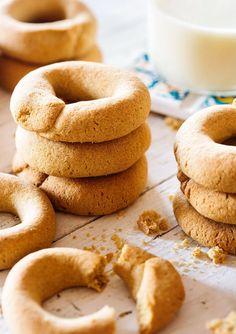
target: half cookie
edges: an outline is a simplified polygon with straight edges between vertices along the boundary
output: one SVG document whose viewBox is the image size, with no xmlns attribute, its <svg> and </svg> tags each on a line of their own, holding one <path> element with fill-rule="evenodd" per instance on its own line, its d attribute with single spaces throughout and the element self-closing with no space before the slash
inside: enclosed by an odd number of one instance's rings
<svg viewBox="0 0 236 334">
<path fill-rule="evenodd" d="M 119 173 L 107 176 L 74 179 L 68 178 L 50 176 L 40 172 L 30 167 L 19 158 L 19 155 L 16 155 L 13 162 L 13 173 L 17 175 L 24 180 L 37 186 L 45 192 L 52 202 L 55 208 L 61 211 L 82 215 L 103 215 L 112 213 L 128 206 L 135 201 L 145 188 L 147 177 L 147 160 L 144 156 L 128 169 Z"/>
<path fill-rule="evenodd" d="M 185 296 L 184 288 L 179 274 L 170 262 L 153 255 L 137 247 L 131 246 L 126 244 L 123 247 L 119 258 L 113 267 L 114 272 L 120 276 L 127 285 L 137 305 L 137 315 L 141 334 L 151 334 L 164 327 L 172 320 L 182 304 Z"/>
</svg>

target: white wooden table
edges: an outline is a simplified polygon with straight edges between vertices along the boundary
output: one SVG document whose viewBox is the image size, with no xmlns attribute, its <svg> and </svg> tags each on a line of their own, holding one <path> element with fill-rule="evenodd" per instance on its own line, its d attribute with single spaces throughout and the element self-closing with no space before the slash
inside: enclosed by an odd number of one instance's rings
<svg viewBox="0 0 236 334">
<path fill-rule="evenodd" d="M 152 144 L 147 154 L 149 163 L 149 179 L 146 189 L 134 205 L 114 215 L 103 217 L 82 217 L 59 213 L 57 215 L 58 226 L 55 240 L 53 247 L 60 246 L 82 248 L 86 246 L 96 245 L 103 255 L 117 250 L 111 238 L 114 233 L 127 241 L 172 261 L 182 274 L 186 292 L 186 300 L 183 307 L 176 318 L 162 333 L 167 334 L 199 334 L 206 333 L 205 324 L 210 319 L 223 316 L 236 307 L 236 262 L 233 257 L 229 257 L 225 265 L 216 266 L 209 261 L 196 260 L 192 255 L 192 250 L 197 245 L 193 241 L 188 248 L 175 248 L 176 243 L 180 242 L 184 237 L 174 218 L 170 201 L 168 196 L 174 193 L 179 186 L 175 176 L 176 172 L 176 166 L 172 150 L 175 133 L 165 125 L 163 119 L 155 114 L 150 114 L 149 121 L 152 131 Z M 134 55 L 146 48 L 146 2 L 142 0 L 128 0 L 120 2 L 116 0 L 86 0 L 96 14 L 100 23 L 99 41 L 105 55 L 106 62 L 120 66 L 125 66 Z M 95 311 L 106 303 L 116 309 L 118 329 L 119 334 L 133 334 L 138 332 L 135 314 L 135 305 L 121 280 L 110 272 L 112 267 L 108 267 L 111 282 L 101 294 L 96 293 L 87 289 L 73 289 L 67 290 L 52 298 L 45 303 L 45 308 L 56 315 L 64 317 L 75 317 Z M 0 92 L 0 171 L 11 172 L 11 160 L 15 150 L 14 139 L 14 131 L 15 127 L 9 111 L 9 94 Z M 170 228 L 160 237 L 148 237 L 137 229 L 136 222 L 138 216 L 146 209 L 154 209 L 168 217 Z M 5 334 L 9 332 L 2 316 L 0 307 L 0 333 Z M 0 302 L 2 288 L 8 272 L 3 270 L 0 274 Z M 127 311 L 132 311 L 124 317 L 118 316 Z M 0 228 L 6 226 L 1 217 Z"/>
</svg>

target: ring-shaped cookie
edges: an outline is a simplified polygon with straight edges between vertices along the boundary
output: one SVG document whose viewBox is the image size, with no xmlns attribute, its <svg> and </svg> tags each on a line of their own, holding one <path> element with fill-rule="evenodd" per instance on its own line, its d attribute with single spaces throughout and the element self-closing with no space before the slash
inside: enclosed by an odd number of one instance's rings
<svg viewBox="0 0 236 334">
<path fill-rule="evenodd" d="M 126 135 L 141 125 L 147 117 L 150 110 L 150 97 L 147 89 L 140 79 L 130 72 L 117 69 L 107 65 L 89 62 L 71 61 L 69 62 L 62 62 L 42 67 L 26 75 L 18 84 L 13 93 L 10 104 L 10 108 L 15 121 L 27 130 L 38 132 L 42 136 L 55 141 L 76 142 L 101 142 L 115 139 Z"/>
<path fill-rule="evenodd" d="M 149 147 L 151 138 L 148 125 L 144 123 L 142 126 L 125 136 L 111 141 L 99 143 L 72 143 L 54 142 L 42 137 L 37 134 L 18 127 L 16 133 L 16 145 L 18 153 L 29 166 L 48 175 L 72 178 L 102 176 L 117 173 L 127 169 L 142 157 L 144 153 Z"/>
<path fill-rule="evenodd" d="M 211 247 L 218 246 L 228 253 L 236 254 L 236 225 L 220 223 L 214 221 L 204 217 L 197 212 L 189 203 L 185 197 L 180 191 L 175 196 L 173 203 L 173 207 L 175 216 L 178 223 L 185 233 L 194 240 L 198 242 L 202 245 L 207 247 Z"/>
<path fill-rule="evenodd" d="M 195 210 L 205 217 L 213 220 L 217 222 L 229 224 L 236 224 L 236 194 L 232 194 L 215 191 L 204 187 L 198 184 L 191 179 L 186 176 L 179 170 L 178 177 L 181 183 L 181 190 L 189 202 Z"/>
<path fill-rule="evenodd" d="M 236 136 L 236 107 L 231 105 L 223 105 L 219 106 L 214 106 L 201 110 L 186 120 L 177 133 L 176 138 L 175 147 L 174 147 L 176 159 L 181 169 L 186 175 L 197 183 L 205 187 L 227 193 L 236 193 L 236 147 L 220 144 L 228 139 Z"/>
<path fill-rule="evenodd" d="M 89 9 L 80 0 L 42 0 L 33 2 L 30 0 L 12 0 L 0 3 L 0 48 L 4 54 L 22 61 L 35 64 L 46 64 L 58 61 L 76 59 L 82 55 L 86 54 L 95 42 L 96 28 L 96 22 L 95 18 Z"/>
<path fill-rule="evenodd" d="M 24 182 L 15 176 L 2 173 L 0 173 L 0 212 L 8 212 L 18 216 L 22 222 L 12 227 L 11 227 L 0 230 L 0 270 L 10 268 L 19 260 L 26 255 L 36 250 L 50 246 L 55 234 L 56 224 L 55 214 L 51 204 L 46 195 L 39 189 Z"/>
<path fill-rule="evenodd" d="M 115 330 L 114 310 L 107 306 L 92 314 L 73 319 L 60 318 L 51 314 L 42 308 L 42 303 L 46 300 L 64 289 L 79 286 L 91 288 L 97 291 L 101 291 L 107 280 L 104 274 L 105 260 L 102 256 L 86 251 L 70 248 L 52 248 L 42 250 L 29 255 L 17 263 L 10 272 L 6 280 L 3 291 L 2 300 L 3 313 L 12 334 L 22 334 L 22 330 L 27 334 L 49 334 L 53 333 L 62 334 L 83 334 L 88 333 L 105 334 L 113 334 Z"/>
<path fill-rule="evenodd" d="M 133 203 L 143 191 L 145 187 L 147 178 L 147 162 L 144 156 L 132 166 L 123 172 L 106 176 L 74 179 L 50 176 L 39 172 L 33 169 L 21 161 L 20 157 L 16 154 L 13 164 L 13 172 L 22 179 L 35 185 L 45 192 L 57 210 L 82 215 L 105 215 L 110 214 L 126 207 Z"/>
<path fill-rule="evenodd" d="M 183 284 L 179 274 L 170 262 L 136 247 L 125 244 L 122 249 L 119 259 L 113 266 L 113 271 L 123 279 L 136 302 L 137 316 L 139 324 L 140 333 L 147 334 L 153 334 L 167 325 L 174 317 L 182 305 L 185 295 Z"/>
<path fill-rule="evenodd" d="M 0 87 L 6 90 L 12 92 L 18 82 L 27 74 L 32 71 L 38 68 L 40 66 L 25 63 L 12 58 L 1 55 L 0 58 Z M 94 45 L 89 52 L 82 56 L 77 60 L 97 62 L 102 62 L 102 54 L 100 48 L 96 45 Z"/>
</svg>

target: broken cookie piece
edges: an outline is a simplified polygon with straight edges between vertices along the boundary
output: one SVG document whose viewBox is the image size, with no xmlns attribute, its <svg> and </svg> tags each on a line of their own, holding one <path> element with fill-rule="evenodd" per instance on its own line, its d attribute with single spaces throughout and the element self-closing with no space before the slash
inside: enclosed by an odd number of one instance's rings
<svg viewBox="0 0 236 334">
<path fill-rule="evenodd" d="M 138 219 L 137 224 L 140 230 L 147 235 L 155 234 L 159 234 L 164 231 L 168 230 L 168 223 L 166 218 L 161 216 L 159 213 L 153 210 L 149 210 L 145 211 L 140 215 Z"/>
<path fill-rule="evenodd" d="M 214 264 L 220 264 L 224 263 L 226 257 L 226 253 L 218 246 L 217 246 L 210 248 L 208 252 L 207 253 L 208 257 L 212 260 Z"/>
<path fill-rule="evenodd" d="M 117 261 L 113 266 L 113 271 L 123 279 L 131 293 L 132 297 L 136 301 L 137 315 L 141 334 L 151 334 L 164 327 L 172 320 L 179 309 L 182 305 L 185 295 L 184 289 L 181 278 L 179 274 L 170 262 L 153 255 L 139 248 L 125 244 L 122 249 L 120 256 Z"/>
<path fill-rule="evenodd" d="M 229 313 L 229 314 L 226 318 L 222 319 L 217 319 L 213 320 L 207 324 L 207 328 L 214 334 L 236 334 L 236 311 L 233 311 Z"/>
</svg>

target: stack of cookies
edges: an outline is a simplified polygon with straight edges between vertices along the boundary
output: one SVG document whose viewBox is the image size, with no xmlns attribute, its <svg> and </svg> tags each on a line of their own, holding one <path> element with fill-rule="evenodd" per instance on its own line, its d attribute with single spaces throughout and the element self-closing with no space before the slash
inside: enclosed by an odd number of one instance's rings
<svg viewBox="0 0 236 334">
<path fill-rule="evenodd" d="M 147 163 L 144 155 L 150 144 L 150 131 L 148 126 L 145 122 L 150 110 L 150 96 L 144 84 L 134 75 L 126 71 L 122 71 L 109 66 L 90 62 L 69 61 L 57 63 L 40 68 L 28 74 L 19 82 L 12 95 L 10 107 L 15 120 L 19 125 L 16 132 L 16 144 L 17 152 L 13 164 L 13 173 L 34 184 L 44 190 L 56 208 L 60 210 L 83 215 L 99 215 L 112 213 L 127 206 L 133 202 L 144 189 L 147 177 Z"/>
<path fill-rule="evenodd" d="M 103 59 L 100 50 L 96 44 L 96 19 L 89 9 L 80 0 L 42 0 L 38 1 L 26 0 L 13 0 L 6 2 L 0 2 L 0 49 L 2 53 L 0 56 L 0 83 L 1 87 L 11 92 L 16 84 L 23 76 L 40 66 L 55 62 L 74 59 L 99 62 Z"/>
<path fill-rule="evenodd" d="M 176 218 L 185 233 L 201 244 L 210 247 L 218 246 L 228 253 L 236 254 L 236 154 L 235 141 L 234 137 L 236 133 L 236 106 L 228 105 L 214 106 L 200 111 L 195 115 L 189 118 L 182 126 L 177 133 L 175 145 L 175 156 L 179 167 L 178 178 L 180 182 L 181 192 L 176 195 L 173 205 Z"/>
</svg>

